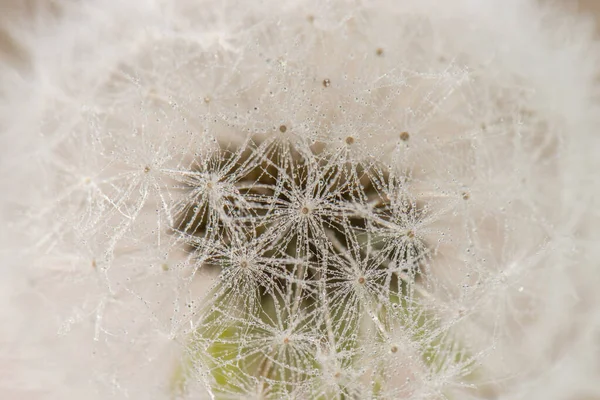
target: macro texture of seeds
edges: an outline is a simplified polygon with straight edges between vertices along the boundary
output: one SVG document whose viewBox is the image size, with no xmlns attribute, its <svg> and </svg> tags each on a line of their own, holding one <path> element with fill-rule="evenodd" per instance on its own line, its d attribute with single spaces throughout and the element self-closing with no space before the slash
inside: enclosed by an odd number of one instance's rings
<svg viewBox="0 0 600 400">
<path fill-rule="evenodd" d="M 359 163 L 349 162 L 347 148 L 317 151 L 318 146 L 304 141 L 275 138 L 264 142 L 247 140 L 240 148 L 230 150 L 218 149 L 197 162 L 193 171 L 177 174 L 191 203 L 181 205 L 176 232 L 189 244 L 194 258 L 199 259 L 198 268 L 216 267 L 220 274 L 218 284 L 214 288 L 214 300 L 200 312 L 199 327 L 192 340 L 191 350 L 204 343 L 190 358 L 192 363 L 203 363 L 207 356 L 211 357 L 219 374 L 227 374 L 229 381 L 220 388 L 235 392 L 242 379 L 256 380 L 258 393 L 282 393 L 300 388 L 310 391 L 310 378 L 318 361 L 314 356 L 324 351 L 345 352 L 346 356 L 334 362 L 343 364 L 349 362 L 360 349 L 361 336 L 368 330 L 383 343 L 389 340 L 389 330 L 394 324 L 411 323 L 424 326 L 414 296 L 418 274 L 431 255 L 424 242 L 413 230 L 420 213 L 417 201 L 404 185 L 408 177 L 399 169 L 368 158 Z M 252 336 L 268 327 L 275 336 L 258 346 L 250 341 L 245 345 L 232 347 L 232 331 Z M 347 396 L 356 397 L 350 388 L 343 388 Z M 399 350 L 394 344 L 390 351 L 395 353 Z"/>
<path fill-rule="evenodd" d="M 1 398 L 210 400 L 240 399 L 395 400 L 552 399 L 599 398 L 597 355 L 599 323 L 598 219 L 597 164 L 598 57 L 584 27 L 537 0 L 139 0 L 65 1 L 28 25 L 11 24 L 10 33 L 28 58 L 18 70 L 14 62 L 0 63 L 0 251 L 3 257 L 0 280 L 0 344 L 11 344 L 0 352 Z"/>
</svg>

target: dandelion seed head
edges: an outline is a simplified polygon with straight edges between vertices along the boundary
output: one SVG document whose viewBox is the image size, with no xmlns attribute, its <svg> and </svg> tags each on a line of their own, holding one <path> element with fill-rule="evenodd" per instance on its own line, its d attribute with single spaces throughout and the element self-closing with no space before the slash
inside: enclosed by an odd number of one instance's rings
<svg viewBox="0 0 600 400">
<path fill-rule="evenodd" d="M 15 25 L 14 38 L 21 38 L 32 68 L 25 74 L 3 63 L 0 95 L 8 99 L 0 109 L 3 191 L 1 215 L 10 234 L 0 233 L 3 246 L 18 254 L 6 261 L 10 277 L 2 288 L 20 308 L 10 315 L 19 324 L 6 324 L 13 337 L 56 363 L 56 371 L 41 371 L 39 361 L 18 377 L 30 382 L 87 382 L 43 388 L 56 397 L 98 397 L 291 398 L 547 398 L 543 382 L 558 371 L 570 377 L 570 388 L 593 381 L 585 356 L 595 343 L 581 321 L 594 322 L 594 237 L 593 164 L 595 114 L 591 41 L 552 11 L 527 1 L 490 1 L 481 6 L 465 0 L 447 4 L 432 0 L 356 4 L 342 1 L 226 2 L 203 0 L 202 7 L 185 0 L 172 5 L 152 0 L 140 5 L 109 1 L 98 4 L 71 4 L 56 15 L 57 25 L 26 30 Z M 41 329 L 18 333 L 34 319 Z"/>
</svg>

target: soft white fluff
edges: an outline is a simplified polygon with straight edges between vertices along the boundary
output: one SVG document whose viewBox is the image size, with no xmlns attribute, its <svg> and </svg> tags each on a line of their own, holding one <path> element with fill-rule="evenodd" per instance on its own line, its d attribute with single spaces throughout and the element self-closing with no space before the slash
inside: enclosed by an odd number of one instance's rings
<svg viewBox="0 0 600 400">
<path fill-rule="evenodd" d="M 598 50 L 589 26 L 557 9 L 543 8 L 530 0 L 283 0 L 244 1 L 200 0 L 100 0 L 68 3 L 54 17 L 41 12 L 27 25 L 11 24 L 10 31 L 24 49 L 26 62 L 0 65 L 0 191 L 0 241 L 3 263 L 0 272 L 0 397 L 31 399 L 171 399 L 174 373 L 198 321 L 195 311 L 215 277 L 208 273 L 191 279 L 196 266 L 179 238 L 169 233 L 173 208 L 183 200 L 173 188 L 173 172 L 187 168 L 211 146 L 210 137 L 239 145 L 250 133 L 266 138 L 282 123 L 293 127 L 298 135 L 337 148 L 350 133 L 355 141 L 349 157 L 373 157 L 411 172 L 410 191 L 430 206 L 430 216 L 414 229 L 435 247 L 430 290 L 432 307 L 469 348 L 478 366 L 471 378 L 453 376 L 448 368 L 426 375 L 403 363 L 397 379 L 413 378 L 407 393 L 416 398 L 571 399 L 600 396 L 600 338 L 598 194 Z M 210 373 L 187 378 L 189 398 L 209 398 L 216 388 Z M 408 146 L 398 135 L 410 131 Z M 322 90 L 324 78 L 331 81 L 330 91 Z M 384 388 L 394 397 L 396 382 Z M 376 348 L 375 340 L 364 343 L 364 348 Z"/>
</svg>

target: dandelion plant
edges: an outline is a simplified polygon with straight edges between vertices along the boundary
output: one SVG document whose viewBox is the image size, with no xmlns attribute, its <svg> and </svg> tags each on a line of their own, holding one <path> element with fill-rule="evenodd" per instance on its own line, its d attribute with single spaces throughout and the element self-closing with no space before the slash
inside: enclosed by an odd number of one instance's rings
<svg viewBox="0 0 600 400">
<path fill-rule="evenodd" d="M 91 0 L 32 5 L 28 20 L 5 23 L 15 55 L 1 53 L 0 86 L 1 249 L 4 261 L 1 271 L 0 397 L 35 399 L 556 399 L 575 400 L 600 396 L 599 338 L 597 170 L 598 50 L 591 23 L 554 3 L 529 0 L 281 0 L 244 1 L 238 0 Z"/>
</svg>

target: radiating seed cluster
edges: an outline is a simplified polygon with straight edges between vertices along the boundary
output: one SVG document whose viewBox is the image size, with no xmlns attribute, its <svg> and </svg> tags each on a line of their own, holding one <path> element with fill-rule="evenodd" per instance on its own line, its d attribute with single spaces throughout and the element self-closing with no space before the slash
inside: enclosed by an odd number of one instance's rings
<svg viewBox="0 0 600 400">
<path fill-rule="evenodd" d="M 414 229 L 420 218 L 422 206 L 406 188 L 407 176 L 375 160 L 366 159 L 360 163 L 349 161 L 347 148 L 316 151 L 319 146 L 301 140 L 293 141 L 276 137 L 262 141 L 249 140 L 233 151 L 218 147 L 207 157 L 197 160 L 194 171 L 180 175 L 191 202 L 181 204 L 177 231 L 189 244 L 200 268 L 218 268 L 220 277 L 213 290 L 213 301 L 202 309 L 190 349 L 190 363 L 200 370 L 208 368 L 218 382 L 221 375 L 227 376 L 227 384 L 218 384 L 215 390 L 236 393 L 254 391 L 274 397 L 297 390 L 314 391 L 327 367 L 348 368 L 361 353 L 361 337 L 367 334 L 388 354 L 399 354 L 399 347 L 392 343 L 392 332 L 398 325 L 406 325 L 414 336 L 427 324 L 415 293 L 424 290 L 419 284 L 430 255 L 426 244 Z M 351 397 L 359 396 L 341 381 L 337 389 Z M 385 380 L 388 371 L 377 371 L 378 379 Z M 352 144 L 353 138 L 348 136 L 345 143 Z M 287 126 L 281 125 L 278 131 L 285 132 Z"/>
<path fill-rule="evenodd" d="M 11 24 L 10 36 L 32 51 L 25 72 L 0 65 L 2 93 L 8 98 L 0 107 L 6 154 L 0 157 L 4 249 L 2 312 L 8 319 L 0 333 L 26 350 L 27 357 L 7 356 L 12 369 L 0 387 L 11 393 L 0 398 L 31 398 L 41 393 L 53 398 L 282 399 L 393 399 L 432 400 L 537 398 L 594 398 L 591 349 L 595 348 L 593 329 L 580 329 L 593 320 L 594 264 L 599 257 L 584 255 L 594 244 L 590 161 L 594 121 L 590 80 L 594 58 L 587 39 L 556 20 L 551 9 L 534 11 L 533 1 L 341 0 L 227 1 L 138 1 L 69 2 L 73 8 L 38 26 Z"/>
</svg>

